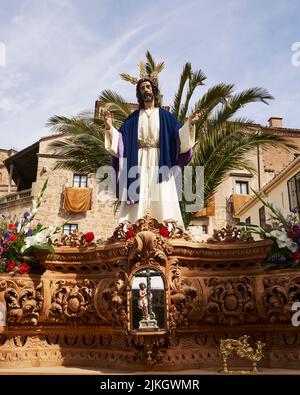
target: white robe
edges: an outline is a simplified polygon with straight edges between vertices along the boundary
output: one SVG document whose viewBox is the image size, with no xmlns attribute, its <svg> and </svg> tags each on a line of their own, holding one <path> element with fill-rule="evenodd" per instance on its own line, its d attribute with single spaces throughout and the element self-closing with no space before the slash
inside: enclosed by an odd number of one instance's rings
<svg viewBox="0 0 300 395">
<path fill-rule="evenodd" d="M 174 177 L 172 176 L 166 181 L 159 183 L 157 179 L 160 152 L 159 148 L 139 148 L 138 153 L 138 165 L 140 169 L 140 187 L 139 202 L 135 204 L 131 205 L 126 204 L 126 200 L 121 202 L 119 214 L 119 222 L 127 220 L 133 223 L 148 213 L 151 217 L 155 218 L 159 221 L 170 219 L 176 220 L 179 224 L 183 226 L 183 222 L 179 204 L 177 192 Z M 148 110 L 140 110 L 138 124 L 138 140 L 155 142 L 159 145 L 159 108 Z M 179 131 L 180 143 L 180 153 L 185 153 L 195 145 L 195 126 L 191 126 L 188 120 Z M 119 131 L 112 126 L 105 134 L 105 148 L 113 156 L 118 156 L 118 149 Z"/>
</svg>

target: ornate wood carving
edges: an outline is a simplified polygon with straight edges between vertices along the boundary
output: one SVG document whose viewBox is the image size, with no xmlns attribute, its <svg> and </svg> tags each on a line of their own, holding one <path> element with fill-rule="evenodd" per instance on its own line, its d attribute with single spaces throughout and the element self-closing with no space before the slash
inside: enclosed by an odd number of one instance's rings
<svg viewBox="0 0 300 395">
<path fill-rule="evenodd" d="M 84 322 L 95 322 L 96 320 L 95 310 L 93 302 L 93 295 L 95 287 L 94 283 L 89 280 L 86 279 L 82 280 L 64 280 L 52 281 L 51 286 L 51 303 L 49 311 L 49 320 L 57 322 L 79 321 Z"/>
<path fill-rule="evenodd" d="M 191 240 L 190 236 L 176 221 L 172 220 L 167 220 L 160 222 L 146 214 L 144 217 L 138 220 L 134 224 L 129 221 L 125 221 L 119 224 L 115 230 L 112 237 L 108 241 L 112 243 L 114 242 L 123 241 L 128 239 L 128 230 L 136 234 L 140 232 L 149 231 L 157 235 L 161 234 L 161 229 L 164 228 L 168 229 L 167 236 L 170 239 L 178 239 Z"/>
<path fill-rule="evenodd" d="M 127 344 L 133 345 L 139 353 L 141 362 L 145 364 L 148 368 L 152 368 L 162 360 L 167 349 L 169 345 L 168 343 L 168 339 L 164 336 L 157 334 L 158 335 L 153 334 L 152 336 L 144 335 L 146 336 L 138 336 L 136 337 L 132 336 Z"/>
<path fill-rule="evenodd" d="M 207 242 L 209 243 L 222 242 L 246 242 L 253 241 L 253 237 L 246 235 L 242 236 L 242 232 L 246 231 L 245 230 L 244 228 L 240 228 L 234 227 L 230 225 L 227 225 L 224 229 L 224 227 L 218 230 L 219 229 L 214 229 L 212 237 L 208 238 Z"/>
<path fill-rule="evenodd" d="M 193 307 L 193 301 L 196 297 L 197 293 L 196 289 L 192 286 L 190 280 L 181 278 L 181 271 L 178 262 L 175 258 L 172 262 L 170 272 L 170 278 L 169 282 L 170 286 L 170 294 L 171 302 L 169 314 L 169 330 L 173 334 L 177 327 L 184 325 L 188 325 L 188 318 L 191 311 Z"/>
<path fill-rule="evenodd" d="M 58 238 L 55 240 L 55 244 L 57 247 L 64 246 L 77 247 L 96 246 L 96 243 L 93 241 L 87 241 L 84 233 L 78 231 L 74 231 L 69 234 L 63 234 L 65 233 L 60 234 Z"/>
<path fill-rule="evenodd" d="M 145 265 L 145 264 L 159 267 L 160 265 L 165 267 L 167 264 L 168 256 L 173 252 L 173 248 L 167 240 L 163 237 L 150 231 L 141 231 L 135 236 L 134 241 L 128 248 L 129 248 L 128 260 L 131 266 L 135 265 L 136 267 L 140 265 Z"/>
<path fill-rule="evenodd" d="M 57 246 L 55 256 L 41 254 L 40 259 L 46 270 L 42 275 L 18 275 L 0 274 L 0 301 L 7 303 L 7 327 L 1 327 L 0 344 L 0 368 L 45 365 L 90 365 L 124 370 L 145 368 L 157 371 L 187 369 L 206 367 L 220 367 L 219 345 L 222 338 L 238 339 L 244 332 L 255 341 L 266 343 L 266 358 L 261 361 L 263 367 L 290 368 L 299 369 L 300 351 L 299 327 L 292 327 L 290 304 L 300 299 L 300 269 L 264 271 L 263 265 L 272 241 L 242 241 L 234 230 L 217 233 L 212 243 L 193 243 L 169 221 L 162 223 L 146 217 L 135 224 L 120 228 L 114 235 L 114 240 L 99 246 Z M 128 333 L 131 291 L 129 282 L 136 272 L 146 269 L 161 271 L 165 282 L 167 326 L 151 333 Z M 125 233 L 131 229 L 135 231 L 129 235 Z"/>
<path fill-rule="evenodd" d="M 263 282 L 264 286 L 264 300 L 266 308 L 266 313 L 271 323 L 282 322 L 291 322 L 291 315 L 292 317 L 291 307 L 293 303 L 300 300 L 300 277 L 278 276 L 270 277 L 264 278 Z"/>
<path fill-rule="evenodd" d="M 8 324 L 26 324 L 37 325 L 43 303 L 42 290 L 42 282 L 36 285 L 30 280 L 24 280 L 21 278 L 15 278 L 13 282 L 12 280 L 1 281 L 0 285 L 0 289 L 4 294 L 4 299 L 7 305 L 7 320 Z"/>
<path fill-rule="evenodd" d="M 205 315 L 205 320 L 210 323 L 216 324 L 233 325 L 249 322 L 253 322 L 257 321 L 258 317 L 257 313 L 253 287 L 250 278 L 243 276 L 236 278 L 220 278 L 214 277 L 206 280 L 206 283 L 209 288 L 208 298 Z"/>
<path fill-rule="evenodd" d="M 128 329 L 128 322 L 127 299 L 127 293 L 128 277 L 125 272 L 117 272 L 114 280 L 109 287 L 103 290 L 102 295 L 103 299 L 108 303 L 108 309 L 111 310 L 112 324 L 114 326 L 121 326 L 126 334 Z"/>
</svg>

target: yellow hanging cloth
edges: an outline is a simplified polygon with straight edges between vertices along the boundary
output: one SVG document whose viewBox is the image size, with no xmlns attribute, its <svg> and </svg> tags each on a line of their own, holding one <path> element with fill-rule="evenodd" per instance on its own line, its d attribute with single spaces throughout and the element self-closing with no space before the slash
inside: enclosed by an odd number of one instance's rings
<svg viewBox="0 0 300 395">
<path fill-rule="evenodd" d="M 92 189 L 90 188 L 76 188 L 66 187 L 64 191 L 64 202 L 63 207 L 65 211 L 72 212 L 85 212 L 89 210 L 91 210 L 92 200 Z"/>
</svg>

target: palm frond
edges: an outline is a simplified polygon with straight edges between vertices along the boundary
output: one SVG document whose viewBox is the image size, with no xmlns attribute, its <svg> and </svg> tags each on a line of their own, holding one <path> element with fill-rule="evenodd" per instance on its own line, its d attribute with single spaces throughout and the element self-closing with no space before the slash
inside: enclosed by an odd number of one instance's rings
<svg viewBox="0 0 300 395">
<path fill-rule="evenodd" d="M 186 83 L 189 79 L 191 75 L 191 63 L 186 63 L 181 74 L 180 79 L 179 86 L 176 94 L 175 95 L 174 101 L 171 110 L 174 115 L 178 117 L 179 115 L 180 108 L 184 89 Z"/>
<path fill-rule="evenodd" d="M 255 102 L 262 102 L 268 105 L 268 100 L 272 100 L 273 96 L 265 89 L 257 87 L 253 88 L 247 89 L 237 94 L 231 96 L 226 102 L 220 110 L 216 113 L 215 118 L 215 124 L 221 124 L 225 122 L 231 118 L 236 112 L 247 104 Z"/>
<path fill-rule="evenodd" d="M 103 102 L 107 107 L 107 108 L 113 112 L 114 118 L 116 118 L 119 122 L 123 122 L 130 114 L 130 110 L 128 105 L 124 98 L 123 98 L 118 94 L 115 92 L 111 90 L 103 90 L 99 96 L 99 100 Z"/>
<path fill-rule="evenodd" d="M 149 50 L 147 50 L 146 55 L 146 68 L 147 74 L 149 77 L 154 70 L 155 72 L 156 63 L 152 55 Z"/>
<path fill-rule="evenodd" d="M 154 69 L 150 74 L 150 78 L 157 81 L 158 77 L 158 75 L 164 68 L 164 62 L 161 62 L 156 65 L 155 65 Z"/>
<path fill-rule="evenodd" d="M 194 72 L 192 72 L 189 79 L 188 90 L 187 90 L 185 102 L 182 107 L 180 111 L 179 117 L 179 121 L 183 124 L 186 117 L 190 101 L 190 100 L 195 90 L 198 86 L 203 85 L 203 82 L 206 78 L 205 74 L 200 70 Z"/>
<path fill-rule="evenodd" d="M 228 123 L 226 129 L 221 130 L 213 136 L 207 135 L 205 140 L 197 148 L 194 152 L 193 162 L 193 166 L 205 166 L 205 186 L 204 191 L 205 197 L 205 201 L 214 194 L 228 172 L 237 169 L 245 169 L 251 172 L 255 172 L 252 163 L 246 159 L 249 152 L 257 146 L 282 148 L 288 150 L 293 150 L 296 148 L 293 144 L 289 143 L 287 139 L 281 136 L 266 132 L 243 130 L 236 124 L 232 124 Z"/>
<path fill-rule="evenodd" d="M 147 74 L 146 65 L 144 61 L 141 61 L 139 64 L 140 77 L 142 78 L 147 76 Z"/>
<path fill-rule="evenodd" d="M 69 118 L 61 116 L 55 115 L 48 120 L 47 125 L 53 133 L 58 133 L 78 135 L 87 133 L 91 135 L 98 136 L 102 135 L 104 125 L 102 120 L 95 122 L 94 118 L 85 118 L 75 117 Z"/>
<path fill-rule="evenodd" d="M 221 103 L 225 103 L 228 98 L 229 98 L 233 91 L 234 86 L 235 85 L 231 84 L 220 83 L 208 89 L 206 93 L 197 101 L 195 105 L 194 110 L 202 109 L 203 108 L 207 109 L 209 113 L 218 105 Z"/>
<path fill-rule="evenodd" d="M 47 123 L 54 132 L 61 132 L 65 134 L 65 137 L 59 140 L 55 140 L 50 143 L 49 146 L 53 153 L 64 158 L 57 161 L 54 169 L 62 168 L 74 171 L 81 171 L 85 173 L 94 173 L 97 169 L 100 166 L 109 164 L 109 156 L 104 145 L 103 124 L 103 120 L 96 120 L 92 118 L 80 118 L 79 116 L 70 118 L 59 116 L 52 116 Z"/>
<path fill-rule="evenodd" d="M 122 80 L 124 80 L 131 83 L 131 84 L 136 85 L 138 81 L 138 79 L 137 78 L 130 75 L 126 73 L 121 73 L 120 75 Z"/>
</svg>

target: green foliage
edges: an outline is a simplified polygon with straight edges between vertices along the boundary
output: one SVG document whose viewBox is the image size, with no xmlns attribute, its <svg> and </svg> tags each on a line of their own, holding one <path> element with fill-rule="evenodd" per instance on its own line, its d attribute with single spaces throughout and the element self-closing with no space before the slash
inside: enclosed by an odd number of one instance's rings
<svg viewBox="0 0 300 395">
<path fill-rule="evenodd" d="M 272 221 L 272 224 L 267 223 L 265 227 L 249 225 L 244 223 L 237 224 L 240 226 L 245 226 L 245 230 L 242 232 L 242 236 L 245 235 L 258 234 L 261 239 L 271 239 L 273 242 L 271 249 L 268 256 L 268 263 L 265 267 L 268 269 L 300 267 L 300 222 L 298 210 L 296 208 L 292 210 L 292 212 L 285 214 L 280 209 L 275 207 L 272 202 L 266 200 L 257 192 L 252 189 L 253 192 L 264 206 L 271 211 L 267 222 Z"/>
<path fill-rule="evenodd" d="M 26 211 L 20 219 L 14 219 L 8 214 L 3 214 L 0 220 L 0 272 L 8 272 L 14 274 L 25 274 L 30 272 L 33 268 L 37 268 L 34 254 L 34 250 L 44 250 L 50 252 L 54 252 L 52 236 L 61 231 L 63 226 L 46 227 L 39 223 L 34 226 L 32 222 L 41 204 L 43 196 L 47 187 L 48 179 L 47 179 L 33 204 L 32 214 Z"/>
</svg>

